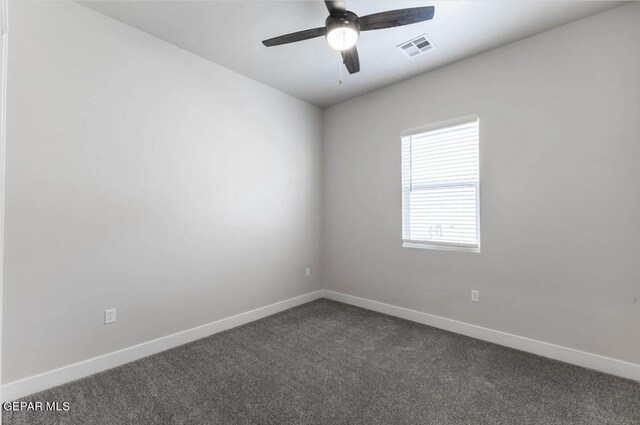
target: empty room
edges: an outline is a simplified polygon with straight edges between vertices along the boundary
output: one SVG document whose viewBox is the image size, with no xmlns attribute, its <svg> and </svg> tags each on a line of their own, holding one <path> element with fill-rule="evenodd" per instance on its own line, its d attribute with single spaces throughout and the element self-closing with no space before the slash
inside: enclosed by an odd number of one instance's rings
<svg viewBox="0 0 640 425">
<path fill-rule="evenodd" d="M 0 108 L 0 391 L 3 425 L 297 424 L 640 425 L 640 2 L 616 1 L 239 0 L 179 1 L 157 0 L 0 0 L 1 61 Z"/>
</svg>

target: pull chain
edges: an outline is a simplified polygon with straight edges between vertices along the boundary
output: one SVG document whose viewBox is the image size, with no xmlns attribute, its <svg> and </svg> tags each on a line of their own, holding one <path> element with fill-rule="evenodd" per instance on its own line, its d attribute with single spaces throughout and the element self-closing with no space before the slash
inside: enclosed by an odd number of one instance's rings
<svg viewBox="0 0 640 425">
<path fill-rule="evenodd" d="M 342 63 L 339 62 L 339 84 L 342 85 Z"/>
</svg>

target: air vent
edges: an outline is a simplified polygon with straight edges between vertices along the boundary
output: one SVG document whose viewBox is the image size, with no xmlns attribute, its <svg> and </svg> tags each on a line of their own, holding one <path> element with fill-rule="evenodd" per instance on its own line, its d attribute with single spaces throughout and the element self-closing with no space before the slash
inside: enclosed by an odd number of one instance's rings
<svg viewBox="0 0 640 425">
<path fill-rule="evenodd" d="M 427 51 L 433 48 L 432 42 L 427 38 L 426 33 L 413 39 L 396 46 L 401 50 L 409 57 L 412 58 L 418 56 Z"/>
</svg>

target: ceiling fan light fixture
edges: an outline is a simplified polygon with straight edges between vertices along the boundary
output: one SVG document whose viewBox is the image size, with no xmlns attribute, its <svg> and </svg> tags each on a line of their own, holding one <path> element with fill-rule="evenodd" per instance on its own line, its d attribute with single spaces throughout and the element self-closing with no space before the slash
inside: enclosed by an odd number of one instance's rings
<svg viewBox="0 0 640 425">
<path fill-rule="evenodd" d="M 326 38 L 329 45 L 334 49 L 341 51 L 347 50 L 355 45 L 359 37 L 359 33 L 356 22 L 350 21 L 336 21 L 327 28 Z"/>
</svg>

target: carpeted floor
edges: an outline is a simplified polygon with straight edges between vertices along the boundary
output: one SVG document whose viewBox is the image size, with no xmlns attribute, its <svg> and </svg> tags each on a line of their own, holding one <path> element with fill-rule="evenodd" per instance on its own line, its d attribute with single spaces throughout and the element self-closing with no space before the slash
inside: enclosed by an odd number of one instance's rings
<svg viewBox="0 0 640 425">
<path fill-rule="evenodd" d="M 31 401 L 69 401 L 71 410 L 62 413 L 32 412 L 3 413 L 4 424 L 109 424 L 350 424 L 475 424 L 640 424 L 640 384 L 369 311 L 327 300 L 319 300 L 284 312 L 27 398 Z"/>
</svg>

